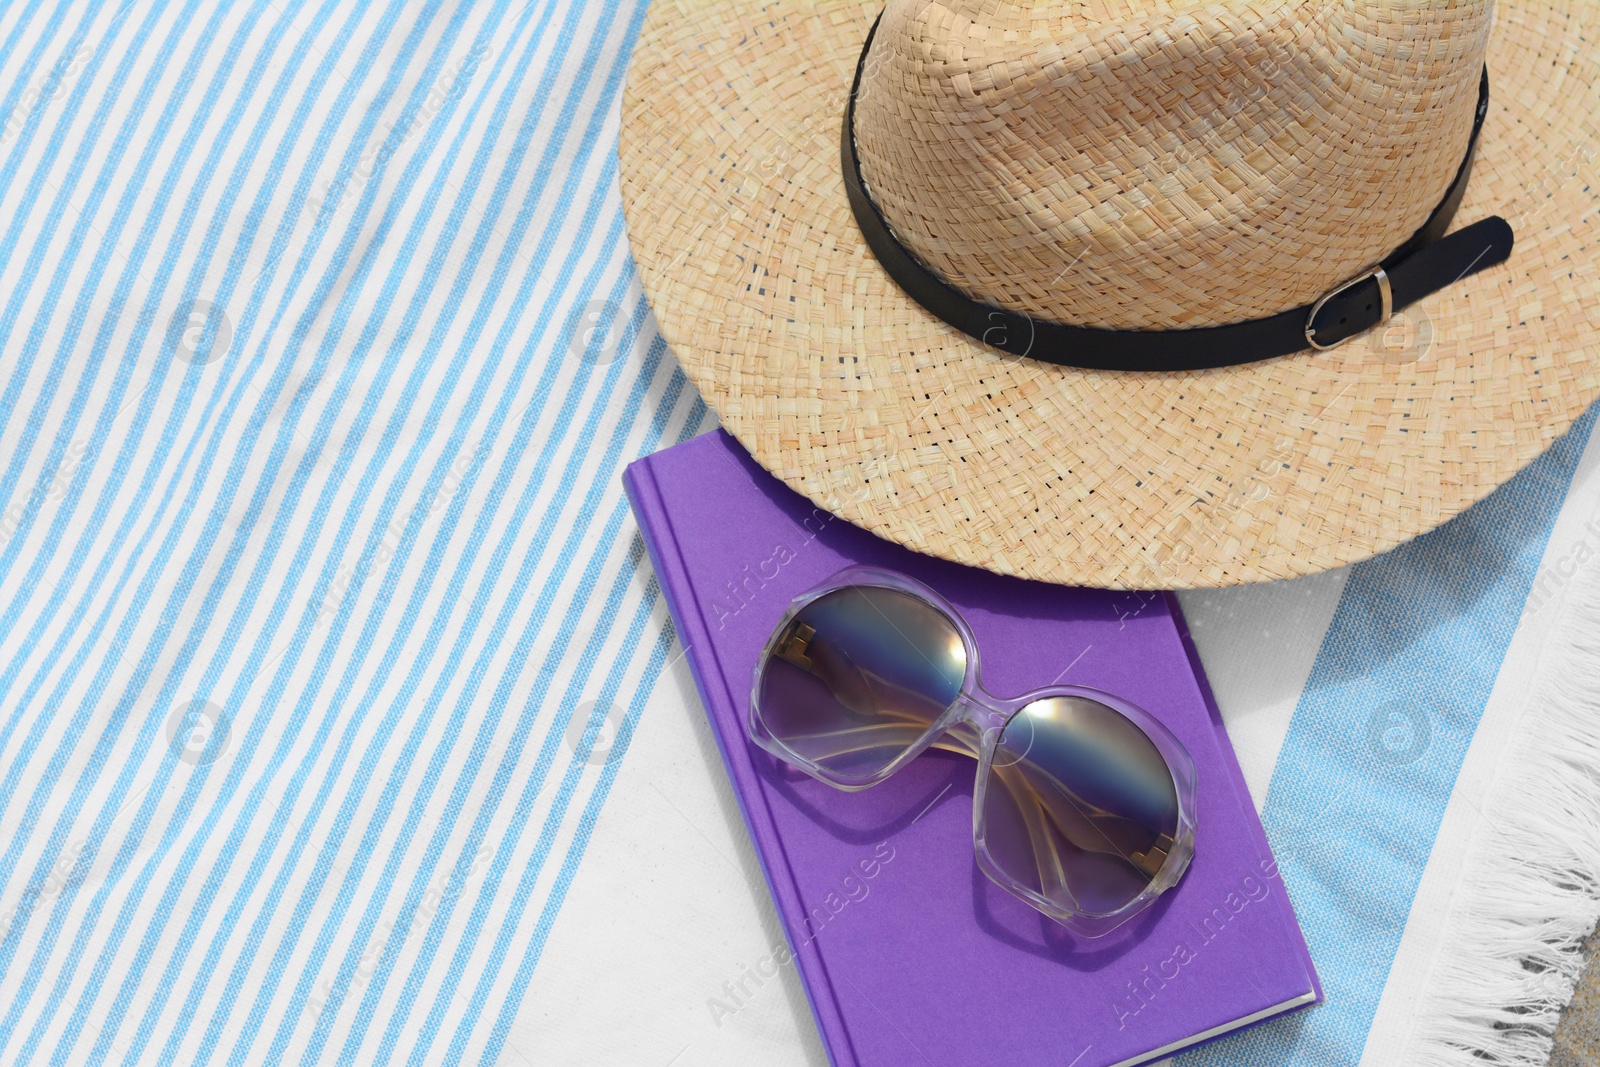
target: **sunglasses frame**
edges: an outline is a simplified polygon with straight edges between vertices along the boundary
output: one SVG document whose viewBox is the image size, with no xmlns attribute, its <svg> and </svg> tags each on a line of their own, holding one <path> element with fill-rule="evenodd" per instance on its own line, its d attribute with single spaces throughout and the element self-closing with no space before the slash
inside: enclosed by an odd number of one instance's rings
<svg viewBox="0 0 1600 1067">
<path fill-rule="evenodd" d="M 1197 773 L 1188 751 L 1166 725 L 1142 708 L 1116 695 L 1086 686 L 1052 685 L 1012 698 L 1000 698 L 982 686 L 977 641 L 961 612 L 933 589 L 907 575 L 869 566 L 852 566 L 794 599 L 773 629 L 755 666 L 747 728 L 752 741 L 777 759 L 836 789 L 853 793 L 880 784 L 932 747 L 960 753 L 978 760 L 973 801 L 973 847 L 978 866 L 992 882 L 1075 933 L 1090 938 L 1104 936 L 1145 910 L 1182 878 L 1194 853 Z M 1132 722 L 1155 746 L 1171 775 L 1178 802 L 1178 824 L 1172 847 L 1146 889 L 1122 907 L 1104 913 L 1066 909 L 1006 873 L 994 859 L 987 845 L 983 814 L 1000 737 L 1011 720 L 1028 705 L 1054 697 L 1076 697 L 1100 703 Z M 966 672 L 958 696 L 915 742 L 875 773 L 863 777 L 839 776 L 793 750 L 767 728 L 761 708 L 762 677 L 791 621 L 810 604 L 828 595 L 852 587 L 880 587 L 911 596 L 945 616 L 960 636 L 966 655 Z"/>
</svg>

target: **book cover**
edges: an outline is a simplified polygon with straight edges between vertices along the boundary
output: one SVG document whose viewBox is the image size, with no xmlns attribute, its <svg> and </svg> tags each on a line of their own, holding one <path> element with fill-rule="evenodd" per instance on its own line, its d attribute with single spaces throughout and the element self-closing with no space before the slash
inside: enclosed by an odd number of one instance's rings
<svg viewBox="0 0 1600 1067">
<path fill-rule="evenodd" d="M 790 943 L 756 965 L 766 977 L 797 967 L 830 1056 L 839 1065 L 995 1063 L 1086 1067 L 1142 1063 L 1322 998 L 1309 955 L 1177 605 L 1171 594 L 1074 589 L 1008 578 L 913 553 L 836 518 L 772 478 L 721 430 L 639 460 L 624 475 L 627 489 Z M 964 613 L 978 640 L 986 688 L 1003 696 L 1068 682 L 1116 692 L 1161 718 L 1190 750 L 1198 771 L 1196 855 L 1183 880 L 1147 911 L 1105 938 L 1080 939 L 988 881 L 974 863 L 971 833 L 975 761 L 950 753 L 930 751 L 880 786 L 856 794 L 837 791 L 781 764 L 748 742 L 745 726 L 754 668 L 763 644 L 792 599 L 852 563 L 899 570 L 937 589 Z"/>
</svg>

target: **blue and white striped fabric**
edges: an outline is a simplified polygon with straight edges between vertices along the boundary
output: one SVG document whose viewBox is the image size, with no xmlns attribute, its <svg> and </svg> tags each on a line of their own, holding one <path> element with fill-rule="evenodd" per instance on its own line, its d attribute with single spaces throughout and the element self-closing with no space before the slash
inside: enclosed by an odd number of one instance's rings
<svg viewBox="0 0 1600 1067">
<path fill-rule="evenodd" d="M 1426 965 L 1394 969 L 1412 912 L 1436 903 L 1418 895 L 1470 749 L 1488 708 L 1594 421 L 1592 412 L 1546 454 L 1486 500 L 1438 530 L 1352 569 L 1279 747 L 1261 808 L 1261 816 L 1329 998 L 1314 1011 L 1219 1042 L 1180 1061 L 1194 1067 L 1294 1064 L 1425 1063 L 1433 1058 L 1368 1041 L 1387 989 L 1410 982 L 1425 983 Z M 1213 607 L 1224 602 L 1230 590 L 1192 598 Z M 1543 820 L 1552 832 L 1562 832 L 1552 805 Z M 1461 793 L 1469 809 L 1483 798 Z"/>
<path fill-rule="evenodd" d="M 707 416 L 654 333 L 628 260 L 615 178 L 616 104 L 644 0 L 140 2 L 17 0 L 0 10 L 0 811 L 0 1054 L 4 1063 L 489 1063 L 523 1057 L 529 985 L 631 734 L 672 643 L 618 484 L 626 462 L 701 430 Z"/>
<path fill-rule="evenodd" d="M 625 462 L 706 429 L 710 419 L 654 331 L 628 260 L 615 179 L 616 102 L 645 1 L 244 0 L 238 4 L 16 1 L 0 10 L 0 854 L 0 1062 L 74 1064 L 443 1063 L 792 1064 L 824 1062 L 794 974 L 766 969 L 781 936 L 619 488 Z M 1419 996 L 1471 942 L 1452 924 L 1478 818 L 1568 584 L 1600 550 L 1600 463 L 1584 425 L 1473 514 L 1385 558 L 1313 580 L 1188 595 L 1184 601 L 1324 980 L 1330 1003 L 1196 1054 L 1196 1064 L 1380 1065 L 1425 1062 Z"/>
</svg>

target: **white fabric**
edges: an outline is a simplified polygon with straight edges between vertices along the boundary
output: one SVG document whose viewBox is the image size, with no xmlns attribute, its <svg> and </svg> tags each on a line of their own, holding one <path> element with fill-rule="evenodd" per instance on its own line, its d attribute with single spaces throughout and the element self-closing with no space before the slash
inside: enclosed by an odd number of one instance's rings
<svg viewBox="0 0 1600 1067">
<path fill-rule="evenodd" d="M 1539 850 L 1540 841 L 1506 833 L 1507 816 L 1531 816 L 1549 834 L 1573 836 L 1593 844 L 1597 828 L 1558 818 L 1556 784 L 1550 781 L 1547 795 L 1511 799 L 1519 769 L 1530 758 L 1518 735 L 1542 709 L 1529 706 L 1551 698 L 1550 681 L 1576 665 L 1551 653 L 1560 646 L 1560 628 L 1577 622 L 1575 596 L 1594 587 L 1600 575 L 1592 561 L 1600 558 L 1600 441 L 1590 440 L 1550 540 L 1535 586 L 1462 769 L 1415 900 L 1367 1044 L 1361 1067 L 1407 1067 L 1435 1061 L 1451 1038 L 1471 1040 L 1471 1033 L 1439 1033 L 1439 1012 L 1470 1010 L 1459 987 L 1442 1003 L 1439 984 L 1454 970 L 1488 971 L 1494 932 L 1461 905 L 1475 897 L 1474 888 Z M 1549 920 L 1576 921 L 1581 933 L 1592 929 L 1598 907 L 1573 900 L 1554 900 L 1536 889 L 1525 898 L 1499 900 L 1497 911 L 1513 915 L 1543 905 Z M 1491 987 L 1492 1002 L 1480 1005 L 1484 1014 L 1507 1010 L 1515 993 L 1527 994 L 1549 979 L 1529 974 L 1519 987 Z M 1579 713 L 1600 720 L 1600 690 L 1590 689 Z M 1521 943 L 1530 958 L 1539 952 L 1537 935 Z M 1566 1000 L 1573 972 L 1569 968 L 1559 1000 Z M 1588 795 L 1592 804 L 1600 789 L 1592 778 Z M 1527 973 L 1511 960 L 1511 970 Z"/>
</svg>

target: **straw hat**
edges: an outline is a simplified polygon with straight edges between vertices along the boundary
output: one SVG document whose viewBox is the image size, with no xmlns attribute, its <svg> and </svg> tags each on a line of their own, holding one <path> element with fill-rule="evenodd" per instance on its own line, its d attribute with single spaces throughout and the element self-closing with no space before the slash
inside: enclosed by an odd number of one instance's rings
<svg viewBox="0 0 1600 1067">
<path fill-rule="evenodd" d="M 769 470 L 826 509 L 909 548 L 997 571 L 1067 584 L 1133 588 L 1218 586 L 1320 572 L 1385 550 L 1458 514 L 1537 456 L 1600 395 L 1596 153 L 1600 148 L 1600 1 L 1472 0 L 889 0 L 887 7 L 847 0 L 655 0 L 639 41 L 622 111 L 621 182 L 632 248 L 664 338 L 728 430 Z"/>
</svg>

